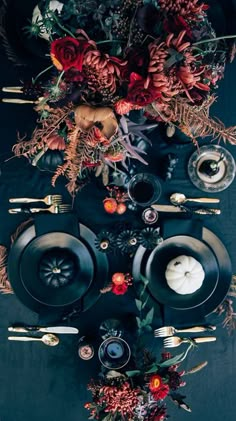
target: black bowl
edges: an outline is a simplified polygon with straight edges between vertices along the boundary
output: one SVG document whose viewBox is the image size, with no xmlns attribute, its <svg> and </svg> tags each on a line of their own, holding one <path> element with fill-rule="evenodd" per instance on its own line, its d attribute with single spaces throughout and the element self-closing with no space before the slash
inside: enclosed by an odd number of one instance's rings
<svg viewBox="0 0 236 421">
<path fill-rule="evenodd" d="M 161 245 L 156 247 L 150 255 L 148 259 L 145 271 L 145 275 L 149 281 L 148 285 L 148 289 L 152 296 L 159 302 L 173 308 L 180 309 L 190 309 L 201 305 L 212 295 L 217 285 L 219 274 L 219 268 L 214 254 L 206 244 L 195 238 L 187 236 L 177 236 L 166 239 Z M 205 277 L 202 285 L 198 290 L 191 294 L 182 295 L 175 292 L 168 285 L 165 276 L 166 267 L 170 261 L 181 255 L 191 256 L 201 263 L 205 273 Z"/>
<path fill-rule="evenodd" d="M 127 342 L 123 339 L 119 337 L 109 337 L 103 341 L 99 348 L 98 352 L 98 356 L 101 363 L 105 368 L 114 370 L 119 369 L 125 366 L 129 362 L 131 355 L 131 351 L 129 346 Z"/>
<path fill-rule="evenodd" d="M 28 244 L 23 252 L 20 262 L 20 273 L 22 284 L 29 294 L 36 300 L 43 304 L 50 306 L 64 306 L 72 304 L 79 299 L 85 294 L 89 287 L 93 278 L 94 270 L 93 260 L 86 246 L 78 239 L 69 234 L 58 232 L 53 232 L 35 238 Z M 66 276 L 64 276 L 64 280 L 60 283 L 60 276 L 56 285 L 45 282 L 43 275 L 43 270 L 46 264 L 55 260 L 57 256 L 60 264 L 61 257 L 64 256 L 64 275 L 68 276 L 66 281 Z M 69 271 L 66 270 L 67 266 L 69 266 Z"/>
</svg>

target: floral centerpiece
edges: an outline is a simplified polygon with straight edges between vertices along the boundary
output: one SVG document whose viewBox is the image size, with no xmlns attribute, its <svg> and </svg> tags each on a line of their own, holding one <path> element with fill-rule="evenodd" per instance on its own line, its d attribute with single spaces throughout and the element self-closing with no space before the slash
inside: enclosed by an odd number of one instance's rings
<svg viewBox="0 0 236 421">
<path fill-rule="evenodd" d="M 129 377 L 129 373 L 127 375 L 114 371 L 109 372 L 98 382 L 92 381 L 88 386 L 88 390 L 92 392 L 93 401 L 85 404 L 85 408 L 90 411 L 90 419 L 107 420 L 105 421 L 118 420 L 132 420 L 136 421 L 140 420 L 150 420 L 160 421 L 165 420 L 167 414 L 164 402 L 166 398 L 172 390 L 174 391 L 185 384 L 181 377 L 182 373 L 176 372 L 176 365 L 162 370 L 159 374 L 144 374 L 137 376 Z M 146 359 L 149 360 L 149 354 L 144 354 Z M 164 359 L 169 358 L 168 354 L 165 354 Z"/>
<path fill-rule="evenodd" d="M 164 421 L 168 418 L 166 402 L 168 398 L 174 403 L 184 410 L 191 412 L 191 408 L 184 402 L 185 396 L 178 392 L 178 389 L 186 385 L 184 376 L 197 372 L 207 365 L 207 360 L 187 371 L 182 370 L 178 371 L 180 365 L 185 359 L 191 349 L 196 346 L 194 340 L 190 338 L 187 340 L 188 344 L 186 350 L 182 353 L 173 357 L 169 352 L 164 352 L 160 362 L 148 348 L 149 338 L 149 334 L 153 331 L 152 324 L 154 313 L 154 308 L 147 310 L 147 302 L 143 300 L 143 295 L 148 283 L 144 277 L 140 277 L 142 285 L 135 301 L 138 312 L 136 319 L 136 330 L 135 341 L 133 335 L 131 351 L 132 355 L 128 370 L 124 368 L 121 371 L 113 370 L 106 371 L 102 370 L 98 381 L 92 380 L 88 385 L 88 389 L 92 394 L 92 401 L 85 404 L 84 407 L 90 411 L 90 415 L 89 419 L 95 419 L 101 421 Z M 117 273 L 116 278 L 120 277 L 121 273 Z"/>
<path fill-rule="evenodd" d="M 108 0 L 101 2 L 94 0 L 81 1 L 73 0 L 62 2 L 45 0 L 40 2 L 34 12 L 32 24 L 26 29 L 30 35 L 44 37 L 48 43 L 48 50 L 52 64 L 46 71 L 53 70 L 47 82 L 40 84 L 38 76 L 34 79 L 30 91 L 35 96 L 36 110 L 39 114 L 38 124 L 30 140 L 22 140 L 14 148 L 14 153 L 18 156 L 24 155 L 36 164 L 45 159 L 48 166 L 54 173 L 52 180 L 53 186 L 60 175 L 64 175 L 69 179 L 68 189 L 71 193 L 75 192 L 88 172 L 95 169 L 97 174 L 106 173 L 109 166 L 113 167 L 131 157 L 146 163 L 133 143 L 134 139 L 139 136 L 145 138 L 143 131 L 151 126 L 138 126 L 130 121 L 130 111 L 139 110 L 147 119 L 164 122 L 172 128 L 176 126 L 196 142 L 198 137 L 211 135 L 216 138 L 236 144 L 236 128 L 225 128 L 221 122 L 209 118 L 209 108 L 215 98 L 217 83 L 223 76 L 225 64 L 229 53 L 226 42 L 218 39 L 207 17 L 207 5 L 198 0 Z M 22 91 L 29 93 L 29 88 L 25 87 Z"/>
</svg>

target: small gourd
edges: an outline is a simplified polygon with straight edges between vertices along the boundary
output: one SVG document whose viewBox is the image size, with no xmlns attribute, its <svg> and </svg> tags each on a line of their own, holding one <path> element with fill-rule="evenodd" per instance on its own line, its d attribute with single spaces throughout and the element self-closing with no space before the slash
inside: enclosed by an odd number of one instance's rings
<svg viewBox="0 0 236 421">
<path fill-rule="evenodd" d="M 75 263 L 70 257 L 63 255 L 63 252 L 59 251 L 53 251 L 53 252 L 46 254 L 43 258 L 40 263 L 39 272 L 39 276 L 42 282 L 47 286 L 53 288 L 57 288 L 68 285 L 73 279 L 75 275 L 76 268 Z"/>
<path fill-rule="evenodd" d="M 56 170 L 58 166 L 63 164 L 64 160 L 64 156 L 63 151 L 55 150 L 48 149 L 41 157 L 37 162 L 37 167 L 42 170 L 54 172 Z"/>
<path fill-rule="evenodd" d="M 195 258 L 191 256 L 181 255 L 171 260 L 168 264 L 165 272 L 165 276 L 167 281 L 168 286 L 177 293 L 183 295 L 187 294 L 191 294 L 197 291 L 202 285 L 203 281 L 205 277 L 205 273 L 202 266 Z"/>
</svg>

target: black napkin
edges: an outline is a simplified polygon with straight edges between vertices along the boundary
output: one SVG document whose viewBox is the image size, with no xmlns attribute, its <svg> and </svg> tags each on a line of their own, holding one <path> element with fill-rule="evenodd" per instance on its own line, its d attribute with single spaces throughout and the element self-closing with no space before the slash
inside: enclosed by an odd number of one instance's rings
<svg viewBox="0 0 236 421">
<path fill-rule="evenodd" d="M 201 220 L 193 218 L 194 219 L 186 219 L 182 220 L 178 219 L 169 219 L 164 221 L 162 225 L 162 236 L 164 239 L 175 236 L 180 235 L 187 235 L 191 236 L 200 240 L 202 239 L 202 234 L 203 224 Z"/>
<path fill-rule="evenodd" d="M 45 214 L 35 215 L 35 225 L 36 237 L 47 233 L 54 232 L 64 232 L 72 235 L 78 238 L 79 234 L 79 227 L 78 220 L 76 215 L 72 213 L 64 213 L 60 214 Z"/>
<path fill-rule="evenodd" d="M 187 326 L 192 325 L 199 325 L 205 324 L 204 309 L 204 305 L 201 305 L 192 309 L 186 310 L 176 310 L 167 306 L 162 305 L 161 308 L 162 324 L 166 326 L 172 325 L 178 328 Z M 200 240 L 202 239 L 202 234 L 203 224 L 201 220 L 193 218 L 188 220 L 170 219 L 165 221 L 162 226 L 162 235 L 164 239 L 174 236 L 181 235 L 187 235 L 191 236 Z"/>
</svg>

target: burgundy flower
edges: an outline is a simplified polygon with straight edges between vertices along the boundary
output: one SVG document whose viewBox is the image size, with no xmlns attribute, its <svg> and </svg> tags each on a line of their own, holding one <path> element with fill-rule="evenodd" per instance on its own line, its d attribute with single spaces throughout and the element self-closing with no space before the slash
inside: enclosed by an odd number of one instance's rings
<svg viewBox="0 0 236 421">
<path fill-rule="evenodd" d="M 143 77 L 136 73 L 131 73 L 130 78 L 130 83 L 128 87 L 128 93 L 127 98 L 126 98 L 128 102 L 139 105 L 139 106 L 143 107 L 151 103 L 161 96 L 161 93 L 149 83 L 148 87 L 146 89 L 145 84 L 145 80 Z"/>
<path fill-rule="evenodd" d="M 162 384 L 160 388 L 155 392 L 152 392 L 153 398 L 156 400 L 161 400 L 165 399 L 168 394 L 170 389 L 168 384 Z"/>
<path fill-rule="evenodd" d="M 187 31 L 186 32 L 186 34 L 191 40 L 193 37 L 193 36 L 191 28 L 187 21 L 181 15 L 177 15 L 171 16 L 169 14 L 168 19 L 165 19 L 163 23 L 163 28 L 165 32 L 173 33 L 178 34 L 183 30 Z"/>
<path fill-rule="evenodd" d="M 127 53 L 126 58 L 127 62 L 126 65 L 121 68 L 121 77 L 124 81 L 125 80 L 129 81 L 131 73 L 133 72 L 145 77 L 147 76 L 149 61 L 149 53 L 148 49 L 137 47 L 135 48 L 130 48 Z"/>
<path fill-rule="evenodd" d="M 69 70 L 65 72 L 65 80 L 68 82 L 83 82 L 85 78 L 85 75 L 81 72 L 74 68 L 70 68 Z"/>
<path fill-rule="evenodd" d="M 51 43 L 51 53 L 50 53 L 53 63 L 58 70 L 63 71 L 61 70 L 67 71 L 73 67 L 80 71 L 82 70 L 83 58 L 86 51 L 91 47 L 91 43 L 89 41 L 81 39 L 81 40 L 68 36 L 57 39 Z"/>
<path fill-rule="evenodd" d="M 128 287 L 127 283 L 122 283 L 124 284 L 117 285 L 113 284 L 112 287 L 112 292 L 116 295 L 124 295 L 127 291 Z"/>
</svg>

